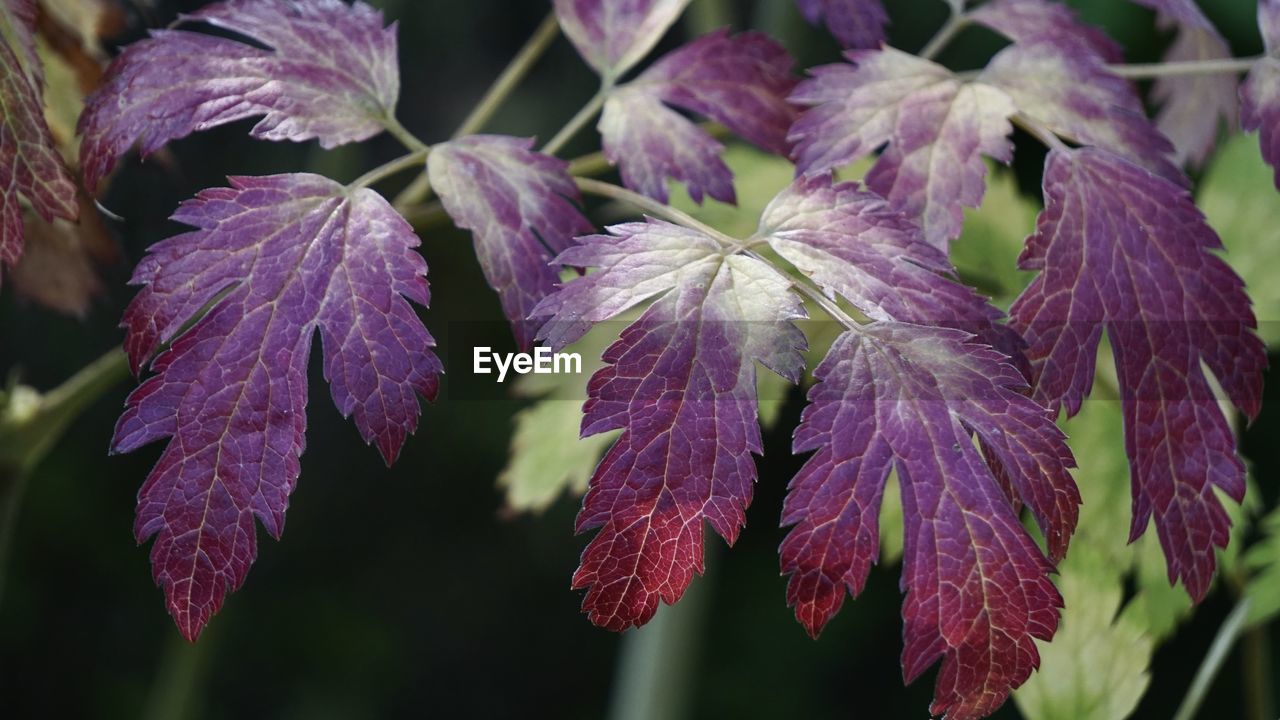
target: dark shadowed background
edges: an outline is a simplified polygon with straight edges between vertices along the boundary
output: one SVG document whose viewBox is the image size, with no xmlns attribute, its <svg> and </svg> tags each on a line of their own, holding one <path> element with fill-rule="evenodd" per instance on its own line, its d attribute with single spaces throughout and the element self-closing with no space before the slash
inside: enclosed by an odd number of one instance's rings
<svg viewBox="0 0 1280 720">
<path fill-rule="evenodd" d="M 32 477 L 21 506 L 0 614 L 0 714 L 6 717 L 233 718 L 498 717 L 623 718 L 644 716 L 625 693 L 644 685 L 646 660 L 660 671 L 649 717 L 832 718 L 926 717 L 934 673 L 904 688 L 898 662 L 901 644 L 897 566 L 873 570 L 864 596 L 846 605 L 817 643 L 809 639 L 787 609 L 778 570 L 779 512 L 786 483 L 801 463 L 787 447 L 802 403 L 794 394 L 767 445 L 747 526 L 733 551 L 708 533 L 709 574 L 695 581 L 685 613 L 658 616 L 669 635 L 662 644 L 596 629 L 580 613 L 569 579 L 586 540 L 571 533 L 578 499 L 564 497 L 541 516 L 506 517 L 495 479 L 505 460 L 515 399 L 454 398 L 426 407 L 421 428 L 390 471 L 335 410 L 314 361 L 307 448 L 282 543 L 260 534 L 259 556 L 244 588 L 231 596 L 198 645 L 182 642 L 151 579 L 147 547 L 136 546 L 132 534 L 135 495 L 162 446 L 115 458 L 106 453 L 113 423 L 131 383 L 119 386 L 81 418 Z M 0 294 L 0 369 L 39 389 L 51 388 L 122 339 L 116 322 L 131 296 L 127 273 L 148 245 L 179 230 L 166 219 L 179 202 L 226 176 L 311 170 L 347 180 L 403 152 L 390 137 L 326 153 L 315 146 L 252 141 L 245 122 L 176 142 L 167 158 L 126 162 L 103 204 L 124 219 L 112 225 L 125 259 L 107 271 L 107 293 L 82 322 Z M 376 3 L 399 23 L 403 84 L 400 119 L 428 142 L 447 137 L 549 9 L 541 0 L 383 0 Z M 466 234 L 438 226 L 422 232 L 433 292 L 432 308 L 422 312 L 455 376 L 475 337 L 511 350 L 495 295 L 485 286 Z M 562 39 L 489 127 L 494 132 L 550 137 L 592 93 L 596 83 Z M 837 47 L 822 32 L 805 27 L 791 0 L 697 1 L 679 36 L 725 20 L 774 33 L 808 66 L 837 59 Z M 1153 683 L 1136 716 L 1170 717 L 1232 602 L 1217 591 L 1155 656 Z M 1088 20 L 1107 26 L 1136 62 L 1157 60 L 1167 38 L 1153 30 L 1151 13 L 1118 0 L 1076 1 Z M 1275 501 L 1280 404 L 1271 401 L 1245 442 L 1269 508 Z M 946 15 L 940 0 L 893 0 L 893 44 L 917 50 Z M 1253 0 L 1214 0 L 1203 4 L 1241 56 L 1259 51 Z M 159 0 L 137 5 L 116 45 L 203 3 Z M 1234 656 L 1213 686 L 1204 718 L 1240 717 L 1240 671 Z M 973 29 L 942 57 L 955 68 L 978 67 L 999 41 Z M 1018 168 L 1028 192 L 1036 191 L 1035 153 L 1022 153 Z M 566 157 L 596 150 L 595 133 L 582 133 Z M 1018 717 L 1011 702 L 996 717 Z"/>
</svg>

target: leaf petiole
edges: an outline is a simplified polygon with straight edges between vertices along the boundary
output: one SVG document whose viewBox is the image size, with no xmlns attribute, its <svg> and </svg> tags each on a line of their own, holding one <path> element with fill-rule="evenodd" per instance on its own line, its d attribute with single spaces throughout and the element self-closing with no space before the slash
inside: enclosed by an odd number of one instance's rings
<svg viewBox="0 0 1280 720">
<path fill-rule="evenodd" d="M 606 101 L 614 88 L 614 84 L 606 79 L 599 90 L 542 149 L 541 152 L 548 155 L 555 155 L 595 117 L 602 109 Z"/>
<path fill-rule="evenodd" d="M 421 149 L 398 158 L 373 169 L 363 175 L 348 185 L 348 189 L 358 189 L 367 187 L 379 181 L 404 170 L 424 164 L 430 152 L 430 147 L 425 145 Z"/>
</svg>

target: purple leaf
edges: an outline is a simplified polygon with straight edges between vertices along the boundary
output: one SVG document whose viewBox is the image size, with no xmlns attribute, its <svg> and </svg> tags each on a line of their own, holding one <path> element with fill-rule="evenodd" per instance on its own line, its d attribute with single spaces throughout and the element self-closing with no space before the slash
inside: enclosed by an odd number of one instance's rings
<svg viewBox="0 0 1280 720">
<path fill-rule="evenodd" d="M 1240 91 L 1242 103 L 1241 120 L 1243 129 L 1249 132 L 1260 131 L 1262 154 L 1267 163 L 1276 169 L 1275 184 L 1280 189 L 1280 0 L 1260 0 L 1258 14 L 1260 28 L 1269 54 L 1254 65 Z"/>
<path fill-rule="evenodd" d="M 1167 559 L 1170 582 L 1181 578 L 1193 599 L 1202 600 L 1211 583 L 1215 563 L 1214 546 L 1226 547 L 1230 522 L 1215 492 L 1215 487 L 1239 502 L 1245 493 L 1244 466 L 1236 454 L 1235 436 L 1202 369 L 1202 363 L 1214 374 L 1233 404 L 1251 417 L 1257 416 L 1266 358 L 1242 281 L 1216 253 L 1222 247 L 1185 190 L 1105 150 L 1086 148 L 1051 151 L 1044 175 L 1045 210 L 1021 258 L 1020 268 L 1042 271 L 1011 309 L 1014 325 L 1024 332 L 1037 376 L 1035 398 L 1074 415 L 1093 384 L 1097 347 L 1104 328 L 1113 346 L 1133 481 L 1132 540 L 1143 534 L 1152 515 Z"/>
<path fill-rule="evenodd" d="M 1153 97 L 1160 106 L 1157 118 L 1158 128 L 1172 140 L 1177 150 L 1178 162 L 1199 168 L 1205 162 L 1216 144 L 1220 126 L 1224 123 L 1230 132 L 1238 125 L 1239 103 L 1236 74 L 1229 72 L 1218 74 L 1196 74 L 1158 78 L 1153 86 Z M 1136 3 L 1157 11 L 1160 27 L 1177 29 L 1176 38 L 1163 58 L 1167 62 L 1209 61 L 1232 58 L 1232 52 L 1226 41 L 1193 0 L 1131 0 Z"/>
<path fill-rule="evenodd" d="M 532 345 L 538 324 L 528 319 L 533 307 L 558 285 L 559 276 L 550 264 L 556 255 L 570 245 L 573 237 L 590 233 L 594 227 L 579 211 L 580 194 L 563 161 L 532 151 L 533 141 L 499 136 L 471 136 L 434 146 L 429 161 L 431 183 L 458 227 L 473 230 L 477 255 L 488 282 L 499 294 L 506 317 L 512 324 L 518 344 L 526 349 Z"/>
<path fill-rule="evenodd" d="M 888 16 L 880 0 L 797 0 L 798 7 L 810 24 L 824 22 L 831 33 L 845 48 L 864 49 L 878 48 L 886 39 L 885 27 L 888 22 Z"/>
<path fill-rule="evenodd" d="M 1004 90 L 1014 101 L 1019 111 L 1063 138 L 1078 144 L 1095 146 L 1123 156 L 1178 184 L 1187 185 L 1189 181 L 1171 158 L 1174 148 L 1145 115 L 1145 110 L 1131 83 L 1115 75 L 1096 57 L 1065 52 L 1055 43 L 1046 41 L 1014 45 L 998 53 L 981 75 L 981 79 Z"/>
<path fill-rule="evenodd" d="M 180 208 L 173 219 L 197 229 L 154 245 L 135 271 L 133 282 L 144 286 L 125 314 L 128 353 L 135 371 L 205 305 L 214 306 L 153 362 L 156 374 L 134 391 L 116 428 L 113 450 L 126 453 L 156 440 L 172 438 L 139 494 L 135 532 L 139 542 L 157 536 L 152 552 L 154 579 L 165 588 L 169 610 L 187 639 L 194 639 L 230 592 L 241 585 L 256 554 L 255 516 L 275 539 L 281 535 L 288 498 L 298 478 L 306 421 L 308 360 L 314 332 L 321 332 L 325 372 L 340 413 L 353 416 L 365 442 L 375 443 L 388 464 L 395 459 L 406 436 L 415 430 L 420 410 L 418 396 L 435 397 L 441 365 L 431 350 L 435 343 L 407 300 L 427 305 L 426 266 L 411 228 L 380 196 L 368 189 L 349 190 L 321 176 L 301 175 L 231 178 L 231 187 L 207 190 Z"/>
<path fill-rule="evenodd" d="M 798 169 L 806 175 L 822 174 L 849 164 L 889 144 L 866 178 L 868 186 L 890 200 L 894 208 L 920 220 L 929 242 L 944 251 L 960 233 L 963 223 L 963 208 L 980 206 L 985 189 L 986 166 L 983 154 L 1006 163 L 1012 159 L 1011 126 L 1008 119 L 1017 111 L 1011 99 L 998 88 L 979 83 L 964 84 L 943 67 L 887 47 L 884 51 L 855 51 L 848 54 L 852 64 L 817 68 L 812 79 L 800 85 L 792 97 L 793 102 L 812 108 L 793 126 L 790 136 L 796 143 Z"/>
<path fill-rule="evenodd" d="M 382 14 L 360 1 L 350 6 L 340 0 L 226 0 L 182 17 L 182 21 L 203 23 L 243 35 L 270 48 L 265 50 L 241 41 L 184 30 L 153 30 L 150 38 L 129 46 L 111 65 L 102 88 L 89 99 L 80 124 L 82 164 L 89 187 L 95 186 L 135 142 L 140 142 L 142 155 L 150 154 L 171 140 L 237 120 L 263 115 L 251 134 L 260 139 L 302 141 L 317 139 L 326 148 L 373 137 L 393 114 L 399 91 L 395 27 L 384 27 Z"/>
<path fill-rule="evenodd" d="M 1017 43 L 1026 44 L 1049 43 L 1068 55 L 1076 54 L 1093 55 L 1108 63 L 1118 63 L 1124 60 L 1123 49 L 1100 29 L 1079 21 L 1076 12 L 1065 4 L 1051 0 L 992 0 L 968 12 L 971 20 L 1003 35 Z"/>
<path fill-rule="evenodd" d="M 555 10 L 562 29 L 588 64 L 604 78 L 615 81 L 650 53 L 692 0 L 554 0 Z"/>
<path fill-rule="evenodd" d="M 1002 350 L 1019 340 L 1007 327 L 996 323 L 1002 314 L 967 287 L 955 282 L 945 253 L 926 243 L 919 229 L 877 195 L 860 190 L 854 182 L 831 186 L 829 178 L 801 179 L 777 197 L 764 214 L 759 235 L 766 238 L 773 249 L 832 296 L 838 294 L 871 319 L 952 328 L 978 334 L 982 340 Z M 1062 559 L 1078 516 L 1079 494 L 1066 472 L 1034 471 L 1040 453 L 1032 446 L 1015 453 L 1010 447 L 1022 447 L 1024 439 L 1036 442 L 1033 432 L 1026 437 L 1012 434 L 990 439 L 996 459 L 1010 472 L 1016 498 L 1030 506 L 1047 539 L 1051 559 Z M 1043 481 L 1026 481 L 1043 473 Z"/>
<path fill-rule="evenodd" d="M 987 444 L 1021 485 L 1029 488 L 1070 487 L 1072 517 L 1080 500 L 1067 471 L 1074 463 L 1063 436 L 1045 410 L 1026 396 L 1022 375 L 988 347 L 966 343 L 966 333 L 893 323 L 878 323 L 841 335 L 815 373 L 818 380 L 793 441 L 795 452 L 816 451 L 791 483 L 782 523 L 794 526 L 780 548 L 782 571 L 790 576 L 787 596 L 802 624 L 815 636 L 842 605 L 846 591 L 858 595 L 878 554 L 878 518 L 885 482 L 895 470 L 901 486 L 904 520 L 904 677 L 912 682 L 938 660 L 943 660 L 930 713 L 957 719 L 985 717 L 1001 705 L 1040 663 L 1034 640 L 1050 640 L 1056 630 L 1061 599 L 1047 575 L 1053 569 L 1022 526 L 1001 484 L 973 443 L 973 434 Z"/>
<path fill-rule="evenodd" d="M 738 135 L 764 149 L 783 155 L 788 152 L 787 131 L 796 116 L 786 98 L 796 83 L 791 71 L 794 62 L 784 49 L 761 33 L 747 32 L 731 37 L 726 30 L 704 36 L 664 56 L 630 83 L 615 91 L 607 100 L 599 126 L 608 161 L 619 166 L 625 185 L 665 203 L 668 197 L 666 182 L 669 177 L 686 183 L 690 196 L 699 203 L 705 194 L 723 202 L 734 202 L 732 175 L 719 156 L 724 146 L 667 105 L 716 119 Z"/>
<path fill-rule="evenodd" d="M 618 631 L 650 620 L 660 600 L 673 604 L 703 566 L 703 521 L 732 544 L 743 524 L 757 472 L 751 453 L 761 453 L 754 364 L 756 360 L 794 382 L 803 369 L 803 337 L 791 321 L 804 315 L 787 279 L 759 260 L 726 253 L 713 238 L 666 223 L 653 221 L 610 227 L 610 234 L 585 238 L 558 258 L 564 265 L 600 268 L 597 272 L 572 281 L 541 304 L 535 315 L 549 317 L 542 333 L 554 349 L 580 335 L 591 324 L 614 316 L 644 299 L 657 299 L 604 355 L 608 365 L 591 378 L 583 425 L 584 436 L 621 428 L 624 432 L 595 470 L 577 525 L 579 531 L 600 528 L 586 549 L 572 586 L 588 589 L 583 607 L 595 624 Z"/>
<path fill-rule="evenodd" d="M 16 265 L 23 254 L 24 242 L 23 204 L 29 204 L 47 223 L 59 218 L 74 220 L 78 215 L 77 189 L 55 145 L 45 118 L 42 94 L 43 77 L 38 59 L 34 55 L 34 5 L 26 0 L 0 0 L 0 270 Z"/>
</svg>

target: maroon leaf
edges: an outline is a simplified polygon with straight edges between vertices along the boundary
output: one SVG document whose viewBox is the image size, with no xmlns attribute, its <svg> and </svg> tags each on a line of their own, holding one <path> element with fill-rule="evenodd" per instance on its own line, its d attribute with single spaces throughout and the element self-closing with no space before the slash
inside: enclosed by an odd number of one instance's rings
<svg viewBox="0 0 1280 720">
<path fill-rule="evenodd" d="M 1216 253 L 1222 245 L 1183 189 L 1106 150 L 1085 148 L 1050 152 L 1044 178 L 1046 208 L 1019 262 L 1022 269 L 1043 271 L 1011 308 L 1014 325 L 1024 333 L 1037 378 L 1035 398 L 1075 415 L 1093 383 L 1097 345 L 1105 328 L 1114 352 L 1133 480 L 1132 540 L 1143 534 L 1152 515 L 1166 556 L 1171 583 L 1181 578 L 1193 599 L 1200 600 L 1210 587 L 1215 564 L 1214 546 L 1226 547 L 1230 522 L 1214 492 L 1216 487 L 1239 502 L 1245 493 L 1244 466 L 1237 456 L 1235 437 L 1202 369 L 1202 362 L 1215 376 L 1232 402 L 1252 418 L 1258 413 L 1266 357 L 1242 281 Z"/>
<path fill-rule="evenodd" d="M 132 394 L 116 429 L 113 450 L 126 453 L 155 440 L 173 438 L 140 492 L 135 530 L 139 543 L 157 535 L 152 552 L 153 574 L 166 593 L 169 610 L 187 639 L 195 639 L 230 590 L 238 589 L 256 555 L 255 516 L 275 539 L 282 533 L 286 506 L 298 476 L 306 422 L 308 358 L 314 333 L 319 330 L 333 399 L 344 417 L 352 415 L 364 440 L 375 443 L 388 464 L 394 461 L 406 436 L 415 430 L 420 410 L 417 396 L 434 397 L 441 367 L 431 350 L 434 342 L 405 298 L 426 306 L 429 299 L 425 265 L 410 227 L 378 194 L 366 189 L 349 190 L 323 177 L 302 174 L 232 179 L 230 188 L 207 190 L 182 206 L 173 218 L 197 229 L 154 245 L 135 271 L 134 282 L 144 286 L 125 314 L 126 348 L 135 371 L 207 304 L 213 307 L 154 361 L 155 374 Z"/>
<path fill-rule="evenodd" d="M 1071 55 L 1093 55 L 1108 63 L 1124 62 L 1123 48 L 1100 29 L 1079 21 L 1076 12 L 1066 4 L 1052 0 L 992 0 L 968 12 L 972 21 L 995 31 L 1020 44 L 1050 43 L 1064 53 Z"/>
<path fill-rule="evenodd" d="M 783 572 L 790 575 L 787 596 L 800 621 L 815 637 L 843 603 L 845 592 L 859 594 L 878 552 L 878 516 L 886 479 L 894 469 L 901 485 L 904 519 L 904 677 L 909 683 L 942 658 L 931 713 L 957 719 L 985 717 L 1001 705 L 1040 663 L 1034 640 L 1050 640 L 1056 630 L 1061 599 L 1048 577 L 1051 566 L 1024 530 L 998 479 L 974 445 L 972 434 L 988 444 L 1021 486 L 1049 488 L 1064 482 L 1076 492 L 1066 469 L 1074 464 L 1063 437 L 1044 408 L 1025 396 L 1022 375 L 989 347 L 967 343 L 964 332 L 893 323 L 878 323 L 841 335 L 815 374 L 821 382 L 813 388 L 793 445 L 796 452 L 816 451 L 790 485 L 782 524 L 795 525 L 780 548 Z M 1079 496 L 1070 504 L 1073 520 Z"/>
</svg>

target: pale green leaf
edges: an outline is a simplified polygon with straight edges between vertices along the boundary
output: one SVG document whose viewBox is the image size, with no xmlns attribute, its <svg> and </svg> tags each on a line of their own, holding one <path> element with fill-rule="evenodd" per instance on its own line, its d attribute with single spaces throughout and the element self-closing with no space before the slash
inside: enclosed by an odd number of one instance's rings
<svg viewBox="0 0 1280 720">
<path fill-rule="evenodd" d="M 1200 186 L 1199 205 L 1227 248 L 1225 258 L 1245 280 L 1259 323 L 1260 334 L 1270 347 L 1280 346 L 1280 198 L 1273 183 L 1273 170 L 1262 161 L 1257 135 L 1238 134 L 1225 143 L 1212 162 Z"/>
</svg>

